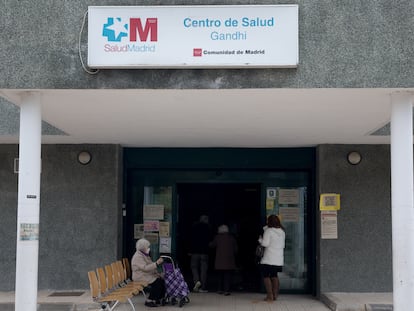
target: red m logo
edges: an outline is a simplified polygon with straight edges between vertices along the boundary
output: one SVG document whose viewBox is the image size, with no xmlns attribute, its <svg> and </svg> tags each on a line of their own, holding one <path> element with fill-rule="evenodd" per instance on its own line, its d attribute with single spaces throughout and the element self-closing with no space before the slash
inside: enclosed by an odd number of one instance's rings
<svg viewBox="0 0 414 311">
<path fill-rule="evenodd" d="M 130 41 L 137 41 L 137 34 L 138 32 L 139 39 L 142 43 L 143 42 L 148 40 L 148 36 L 150 33 L 150 41 L 155 42 L 157 41 L 157 18 L 147 18 L 145 23 L 145 27 L 143 27 L 141 22 L 141 18 L 131 18 L 130 21 Z"/>
</svg>

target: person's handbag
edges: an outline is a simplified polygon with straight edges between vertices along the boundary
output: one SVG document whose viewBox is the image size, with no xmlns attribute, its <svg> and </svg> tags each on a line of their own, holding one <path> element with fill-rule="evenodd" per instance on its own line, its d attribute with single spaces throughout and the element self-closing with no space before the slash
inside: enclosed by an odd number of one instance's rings
<svg viewBox="0 0 414 311">
<path fill-rule="evenodd" d="M 256 253 L 256 257 L 261 258 L 263 257 L 264 253 L 265 247 L 261 246 L 263 245 L 258 245 L 256 248 L 255 255 Z"/>
</svg>

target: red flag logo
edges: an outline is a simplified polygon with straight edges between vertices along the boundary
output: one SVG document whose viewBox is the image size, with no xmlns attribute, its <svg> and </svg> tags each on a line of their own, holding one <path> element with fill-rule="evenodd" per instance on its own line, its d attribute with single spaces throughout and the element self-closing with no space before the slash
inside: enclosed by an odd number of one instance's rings
<svg viewBox="0 0 414 311">
<path fill-rule="evenodd" d="M 202 49 L 200 48 L 194 48 L 193 51 L 193 56 L 196 57 L 201 57 L 202 55 Z"/>
</svg>

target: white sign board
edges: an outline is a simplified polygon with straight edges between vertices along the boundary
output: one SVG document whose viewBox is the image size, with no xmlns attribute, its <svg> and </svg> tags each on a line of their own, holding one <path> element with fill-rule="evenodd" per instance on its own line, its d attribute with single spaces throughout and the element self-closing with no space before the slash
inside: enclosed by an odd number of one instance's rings
<svg viewBox="0 0 414 311">
<path fill-rule="evenodd" d="M 215 68 L 229 67 L 233 68 L 296 67 L 298 63 L 298 5 L 223 5 L 219 6 L 92 6 L 88 7 L 88 66 L 92 68 Z"/>
</svg>

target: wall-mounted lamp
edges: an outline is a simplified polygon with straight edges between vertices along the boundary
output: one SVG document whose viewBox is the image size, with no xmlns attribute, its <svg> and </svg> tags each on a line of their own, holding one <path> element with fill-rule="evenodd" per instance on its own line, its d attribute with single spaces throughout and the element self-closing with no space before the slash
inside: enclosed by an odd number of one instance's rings
<svg viewBox="0 0 414 311">
<path fill-rule="evenodd" d="M 81 151 L 78 155 L 78 162 L 83 165 L 86 165 L 90 163 L 92 159 L 92 158 L 91 154 L 87 151 Z"/>
<path fill-rule="evenodd" d="M 347 158 L 348 162 L 352 165 L 356 165 L 360 163 L 362 159 L 361 155 L 360 153 L 356 151 L 353 151 L 348 153 Z"/>
</svg>

